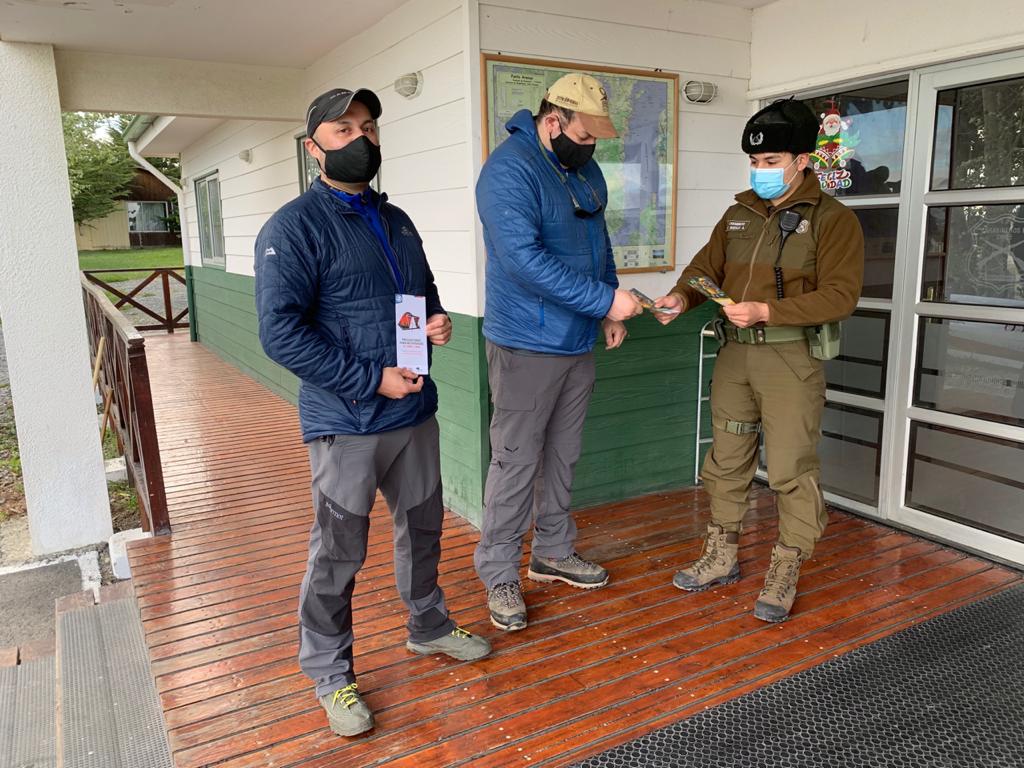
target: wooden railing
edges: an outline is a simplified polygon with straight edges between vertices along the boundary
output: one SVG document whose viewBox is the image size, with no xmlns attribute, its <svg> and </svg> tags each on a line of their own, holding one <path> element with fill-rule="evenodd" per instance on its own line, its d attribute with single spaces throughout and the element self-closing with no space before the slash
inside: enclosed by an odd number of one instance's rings
<svg viewBox="0 0 1024 768">
<path fill-rule="evenodd" d="M 157 324 L 134 326 L 138 331 L 164 330 L 171 334 L 176 329 L 188 328 L 190 324 L 185 319 L 188 315 L 188 306 L 175 315 L 172 304 L 170 282 L 172 278 L 185 285 L 186 281 L 183 268 L 119 269 L 86 270 L 83 273 L 88 280 L 114 296 L 117 301 L 112 305 L 119 310 L 127 305 L 136 309 L 155 320 Z M 158 314 L 135 298 L 156 279 L 161 281 L 163 301 L 163 315 Z M 127 294 L 96 275 L 113 274 L 148 273 L 146 277 Z"/>
<path fill-rule="evenodd" d="M 108 423 L 112 425 L 125 458 L 128 475 L 136 490 L 139 502 L 143 529 L 158 534 L 170 533 L 170 529 L 157 433 L 143 336 L 115 306 L 100 288 L 83 275 L 81 280 L 91 358 L 95 360 L 102 338 L 103 342 L 98 382 L 105 399 L 109 396 L 109 412 Z"/>
</svg>

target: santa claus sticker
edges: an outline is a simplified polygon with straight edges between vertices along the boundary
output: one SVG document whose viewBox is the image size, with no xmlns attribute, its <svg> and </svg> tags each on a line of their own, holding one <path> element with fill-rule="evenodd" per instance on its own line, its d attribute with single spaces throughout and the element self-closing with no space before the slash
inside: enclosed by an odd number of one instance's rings
<svg viewBox="0 0 1024 768">
<path fill-rule="evenodd" d="M 852 178 L 848 165 L 854 154 L 860 137 L 850 131 L 851 121 L 842 117 L 835 99 L 827 101 L 827 110 L 820 115 L 821 123 L 815 150 L 810 157 L 822 189 L 831 192 L 848 189 L 852 186 Z"/>
</svg>

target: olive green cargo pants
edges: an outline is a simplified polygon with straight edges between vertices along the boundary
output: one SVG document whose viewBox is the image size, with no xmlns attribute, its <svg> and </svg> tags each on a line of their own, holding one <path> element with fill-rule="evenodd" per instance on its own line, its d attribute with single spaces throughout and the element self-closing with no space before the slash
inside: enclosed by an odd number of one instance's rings
<svg viewBox="0 0 1024 768">
<path fill-rule="evenodd" d="M 711 393 L 713 444 L 706 457 L 700 476 L 711 499 L 712 520 L 728 531 L 738 531 L 748 509 L 749 491 L 758 463 L 758 424 L 764 433 L 769 486 L 776 492 L 781 545 L 798 548 L 809 557 L 826 526 L 827 516 L 819 483 L 820 463 L 817 453 L 825 394 L 825 381 L 822 362 L 811 357 L 805 340 L 778 344 L 755 345 L 730 342 L 720 350 L 714 369 Z"/>
</svg>

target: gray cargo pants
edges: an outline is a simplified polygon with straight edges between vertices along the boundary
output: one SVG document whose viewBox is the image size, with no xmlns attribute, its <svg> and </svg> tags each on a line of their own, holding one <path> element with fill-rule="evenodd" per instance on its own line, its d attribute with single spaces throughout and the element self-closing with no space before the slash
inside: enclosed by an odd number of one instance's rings
<svg viewBox="0 0 1024 768">
<path fill-rule="evenodd" d="M 503 582 L 517 581 L 523 541 L 533 519 L 534 528 L 532 553 L 540 557 L 560 559 L 574 552 L 577 529 L 569 508 L 575 465 L 580 456 L 583 426 L 595 379 L 595 367 L 593 353 L 570 356 L 543 355 L 508 349 L 486 342 L 489 381 L 495 408 L 490 427 L 491 459 L 485 487 L 485 508 L 480 540 L 474 556 L 477 573 L 488 590 Z"/>
<path fill-rule="evenodd" d="M 409 612 L 408 629 L 411 640 L 427 643 L 454 630 L 437 579 L 443 514 L 437 421 L 433 417 L 419 426 L 371 435 L 341 435 L 317 439 L 309 443 L 315 515 L 310 537 L 308 564 L 299 599 L 300 667 L 315 682 L 317 696 L 325 695 L 354 682 L 352 612 L 351 599 L 357 574 L 366 558 L 371 509 L 379 487 L 394 519 L 394 571 L 399 593 Z"/>
</svg>

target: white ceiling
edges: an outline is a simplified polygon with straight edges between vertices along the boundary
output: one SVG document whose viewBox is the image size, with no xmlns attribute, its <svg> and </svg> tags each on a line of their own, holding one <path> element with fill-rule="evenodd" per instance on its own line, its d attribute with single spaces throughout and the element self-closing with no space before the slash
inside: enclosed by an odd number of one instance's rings
<svg viewBox="0 0 1024 768">
<path fill-rule="evenodd" d="M 749 9 L 753 9 L 767 5 L 776 1 L 774 0 L 706 0 L 713 3 L 714 3 Z"/>
<path fill-rule="evenodd" d="M 0 39 L 7 41 L 49 43 L 59 48 L 112 53 L 260 65 L 305 68 L 339 44 L 366 29 L 403 4 L 404 0 L 333 0 L 0 0 Z"/>
</svg>

